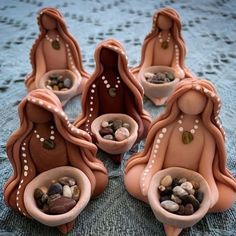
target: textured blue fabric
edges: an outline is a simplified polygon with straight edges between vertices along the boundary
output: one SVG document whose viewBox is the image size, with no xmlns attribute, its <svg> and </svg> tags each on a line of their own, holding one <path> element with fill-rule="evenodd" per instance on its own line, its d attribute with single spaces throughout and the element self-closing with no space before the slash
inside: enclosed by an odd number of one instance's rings
<svg viewBox="0 0 236 236">
<path fill-rule="evenodd" d="M 183 22 L 183 33 L 188 49 L 186 64 L 195 74 L 210 80 L 214 83 L 223 102 L 221 117 L 227 136 L 228 167 L 236 177 L 235 159 L 236 153 L 236 81 L 235 77 L 236 59 L 236 0 L 201 0 L 197 1 L 191 0 L 176 1 L 136 0 L 88 0 L 72 1 L 60 0 L 54 1 L 26 0 L 0 0 L 0 6 L 0 97 L 1 101 L 0 106 L 0 203 L 0 235 L 45 235 L 59 235 L 57 229 L 45 226 L 33 220 L 29 220 L 5 206 L 2 191 L 3 185 L 10 175 L 12 170 L 6 155 L 5 146 L 8 137 L 18 126 L 17 104 L 27 93 L 23 82 L 25 75 L 32 69 L 29 60 L 29 51 L 38 32 L 36 21 L 36 14 L 43 6 L 53 6 L 58 8 L 63 14 L 71 32 L 79 42 L 82 50 L 84 65 L 89 72 L 93 72 L 94 66 L 93 54 L 96 44 L 103 40 L 111 37 L 120 40 L 124 45 L 127 51 L 130 67 L 136 65 L 140 61 L 141 43 L 151 27 L 151 18 L 154 11 L 162 6 L 170 6 L 179 11 Z M 123 183 L 122 170 L 111 162 L 104 153 L 99 153 L 109 170 L 110 176 L 109 185 L 106 190 L 99 198 L 92 200 L 77 219 L 75 228 L 69 235 L 160 235 L 164 235 L 162 224 L 155 219 L 150 207 L 131 197 L 125 190 Z M 193 227 L 183 230 L 182 235 L 210 235 L 214 236 L 223 235 L 236 235 L 236 204 L 231 209 L 223 213 L 209 214 Z M 80 112 L 80 98 L 76 98 L 65 108 L 71 119 L 75 118 Z M 145 97 L 144 104 L 154 119 L 163 108 L 156 108 Z M 125 156 L 127 158 L 130 153 Z"/>
</svg>

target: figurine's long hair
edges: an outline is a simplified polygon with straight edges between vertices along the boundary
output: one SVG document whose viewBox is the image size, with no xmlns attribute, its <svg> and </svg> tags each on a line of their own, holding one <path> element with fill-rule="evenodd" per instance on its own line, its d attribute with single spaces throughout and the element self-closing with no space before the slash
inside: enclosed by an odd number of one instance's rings
<svg viewBox="0 0 236 236">
<path fill-rule="evenodd" d="M 80 49 L 78 44 L 74 38 L 69 32 L 67 29 L 64 19 L 62 15 L 57 9 L 53 8 L 43 8 L 39 13 L 38 17 L 37 18 L 37 24 L 38 22 L 40 32 L 38 37 L 32 47 L 30 54 L 30 60 L 32 67 L 32 71 L 30 75 L 26 78 L 25 83 L 28 89 L 29 89 L 34 86 L 36 74 L 36 52 L 38 47 L 40 43 L 47 33 L 47 30 L 43 27 L 42 20 L 43 15 L 46 15 L 55 20 L 56 20 L 57 24 L 57 29 L 62 37 L 69 46 L 71 50 L 72 57 L 74 61 L 74 64 L 77 70 L 78 70 L 82 77 L 88 78 L 89 77 L 88 73 L 84 70 L 82 63 L 82 59 Z M 69 64 L 68 62 L 68 66 L 69 68 Z"/>
<path fill-rule="evenodd" d="M 81 158 L 86 165 L 86 168 L 83 170 L 89 179 L 91 183 L 92 191 L 94 190 L 96 184 L 96 180 L 93 172 L 98 171 L 107 174 L 107 171 L 101 161 L 96 158 L 97 149 L 95 145 L 91 143 L 91 137 L 87 133 L 83 131 L 78 129 L 69 123 L 68 118 L 64 112 L 63 112 L 61 104 L 58 98 L 51 91 L 44 89 L 37 89 L 29 93 L 22 101 L 19 105 L 18 110 L 20 121 L 20 127 L 12 134 L 7 143 L 7 154 L 10 161 L 13 167 L 13 174 L 10 178 L 5 185 L 4 190 L 4 195 L 6 203 L 10 206 L 9 199 L 13 191 L 18 187 L 20 180 L 23 175 L 24 170 L 22 168 L 21 148 L 23 142 L 28 135 L 33 132 L 33 128 L 34 126 L 33 122 L 28 119 L 26 111 L 26 106 L 28 103 L 32 103 L 43 108 L 48 111 L 52 114 L 56 129 L 65 140 L 71 145 L 76 145 L 78 149 L 77 155 L 78 163 Z M 35 167 L 33 166 L 29 166 L 30 171 L 29 178 L 33 179 L 32 173 L 36 174 Z M 30 163 L 34 163 L 28 155 L 27 158 L 31 160 Z M 72 163 L 69 164 L 73 165 Z"/>
<path fill-rule="evenodd" d="M 159 31 L 161 30 L 158 28 L 158 17 L 161 15 L 165 16 L 171 19 L 173 23 L 171 29 L 170 28 L 172 38 L 173 38 L 175 43 L 178 45 L 180 54 L 179 55 L 179 66 L 183 69 L 185 73 L 185 77 L 190 77 L 191 75 L 190 71 L 187 69 L 184 63 L 185 58 L 186 54 L 186 49 L 184 40 L 181 33 L 181 28 L 182 28 L 181 24 L 181 20 L 179 15 L 176 10 L 173 9 L 169 7 L 167 7 L 161 9 L 154 13 L 153 18 L 152 29 L 150 33 L 145 37 L 144 42 L 142 47 L 141 60 L 140 65 L 135 68 L 132 70 L 134 73 L 138 70 L 140 70 L 145 60 L 145 54 L 148 44 L 153 40 L 157 39 Z"/>
<path fill-rule="evenodd" d="M 181 112 L 177 104 L 178 99 L 184 94 L 189 91 L 193 90 L 197 91 L 205 96 L 207 100 L 206 106 L 201 114 L 201 121 L 211 134 L 213 136 L 216 143 L 216 149 L 212 167 L 214 178 L 220 182 L 225 184 L 231 187 L 236 191 L 236 183 L 234 179 L 229 172 L 226 167 L 226 155 L 224 135 L 224 131 L 222 126 L 219 121 L 218 117 L 220 109 L 220 100 L 216 93 L 214 86 L 208 81 L 188 78 L 187 80 L 180 82 L 174 93 L 168 99 L 164 113 L 154 122 L 152 124 L 146 140 L 145 146 L 143 151 L 135 155 L 127 162 L 125 170 L 126 173 L 133 167 L 141 164 L 148 165 L 152 149 L 155 144 L 154 142 L 157 133 L 164 127 L 166 127 L 177 120 Z M 147 177 L 149 174 L 147 172 Z"/>
<path fill-rule="evenodd" d="M 89 112 L 89 99 L 88 94 L 90 91 L 92 85 L 98 77 L 102 74 L 104 69 L 100 59 L 101 52 L 103 48 L 111 50 L 118 54 L 118 68 L 121 78 L 132 93 L 134 97 L 135 101 L 135 107 L 138 113 L 141 117 L 141 119 L 145 120 L 150 123 L 151 122 L 150 117 L 143 108 L 143 101 L 142 103 L 143 95 L 143 89 L 141 85 L 134 77 L 130 72 L 128 68 L 128 64 L 127 57 L 123 47 L 118 41 L 111 39 L 102 42 L 98 45 L 95 51 L 95 55 L 94 56 L 96 64 L 96 68 L 94 72 L 91 77 L 86 84 L 83 93 L 81 101 L 82 113 L 80 117 L 74 122 L 77 127 L 81 127 L 85 123 L 88 118 Z"/>
</svg>

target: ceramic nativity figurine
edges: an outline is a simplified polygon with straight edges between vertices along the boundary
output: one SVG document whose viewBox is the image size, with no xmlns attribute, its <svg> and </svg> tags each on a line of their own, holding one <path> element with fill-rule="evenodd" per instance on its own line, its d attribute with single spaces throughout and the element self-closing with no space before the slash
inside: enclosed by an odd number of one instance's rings
<svg viewBox="0 0 236 236">
<path fill-rule="evenodd" d="M 43 213 L 37 209 L 32 210 L 33 206 L 29 205 L 30 197 L 26 193 L 27 186 L 31 185 L 31 188 L 36 188 L 36 184 L 30 184 L 42 174 L 50 182 L 55 180 L 50 178 L 51 174 L 44 174 L 54 172 L 57 168 L 61 168 L 59 172 L 55 173 L 57 176 L 64 175 L 64 169 L 72 168 L 72 171 L 67 174 L 72 176 L 72 172 L 81 171 L 84 179 L 87 179 L 87 184 L 81 187 L 81 199 L 86 189 L 89 190 L 87 202 L 91 197 L 95 197 L 104 191 L 108 181 L 107 171 L 102 162 L 96 158 L 97 147 L 91 142 L 91 138 L 88 133 L 73 126 L 68 120 L 67 115 L 63 112 L 61 103 L 57 97 L 52 91 L 44 89 L 38 89 L 30 92 L 27 97 L 22 100 L 18 109 L 20 120 L 20 126 L 10 137 L 7 144 L 7 154 L 13 168 L 13 174 L 5 185 L 4 192 L 5 201 L 8 206 L 18 211 L 25 216 L 34 218 L 47 225 L 56 226 L 65 233 L 71 230 L 74 220 L 78 215 L 81 206 L 77 206 L 69 212 L 68 222 L 65 220 L 66 214 L 51 216 Z M 84 204 L 83 201 L 76 205 Z M 27 192 L 33 191 L 29 188 Z M 81 185 L 83 181 L 79 180 Z"/>
<path fill-rule="evenodd" d="M 148 134 L 143 152 L 134 155 L 127 163 L 125 170 L 125 175 L 124 180 L 126 188 L 131 195 L 140 200 L 149 203 L 149 192 L 152 187 L 150 184 L 153 176 L 160 171 L 172 167 L 180 167 L 200 173 L 210 187 L 209 212 L 220 212 L 230 208 L 236 199 L 236 181 L 227 169 L 226 164 L 225 134 L 219 119 L 219 114 L 221 105 L 220 100 L 213 86 L 209 81 L 193 79 L 189 78 L 180 82 L 174 93 L 169 98 L 164 112 L 152 125 Z M 164 225 L 167 235 L 178 235 L 181 230 L 177 227 L 171 230 L 171 226 Z"/>
<path fill-rule="evenodd" d="M 159 10 L 154 14 L 151 32 L 145 37 L 142 47 L 141 60 L 140 64 L 132 70 L 132 71 L 136 78 L 140 81 L 144 88 L 145 95 L 156 105 L 161 105 L 165 103 L 167 98 L 174 89 L 176 82 L 191 75 L 184 63 L 186 52 L 186 48 L 184 40 L 181 33 L 181 22 L 179 14 L 174 9 L 167 7 Z M 169 70 L 176 80 L 172 82 L 173 78 L 169 77 L 165 78 L 159 72 L 169 72 Z M 151 85 L 146 85 L 145 81 L 147 78 L 153 80 Z M 148 91 L 154 87 L 153 90 L 157 89 L 156 92 Z M 166 88 L 169 91 L 165 91 Z"/>
<path fill-rule="evenodd" d="M 52 90 L 60 99 L 63 105 L 74 96 L 80 94 L 89 75 L 84 69 L 82 63 L 82 59 L 79 46 L 75 39 L 69 32 L 62 15 L 56 8 L 43 8 L 40 12 L 37 18 L 40 31 L 39 35 L 32 47 L 30 54 L 30 59 L 32 66 L 32 72 L 27 77 L 25 82 L 28 92 L 38 88 L 46 88 Z"/>
<path fill-rule="evenodd" d="M 75 126 L 84 130 L 94 137 L 91 131 L 91 125 L 94 120 L 101 115 L 113 113 L 125 114 L 131 117 L 138 125 L 138 130 L 137 141 L 138 141 L 146 137 L 151 120 L 149 114 L 143 109 L 143 90 L 139 82 L 133 77 L 128 68 L 127 56 L 126 55 L 123 46 L 118 41 L 110 39 L 102 42 L 96 48 L 95 52 L 96 70 L 88 81 L 84 89 L 81 103 L 82 113 L 75 122 Z"/>
</svg>

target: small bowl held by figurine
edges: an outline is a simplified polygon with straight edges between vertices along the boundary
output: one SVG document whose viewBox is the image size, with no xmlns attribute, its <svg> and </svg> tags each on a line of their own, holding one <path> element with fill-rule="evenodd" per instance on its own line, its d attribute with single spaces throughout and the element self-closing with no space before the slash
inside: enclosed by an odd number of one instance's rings
<svg viewBox="0 0 236 236">
<path fill-rule="evenodd" d="M 34 219 L 40 222 L 45 225 L 53 227 L 68 223 L 74 220 L 81 212 L 85 208 L 89 201 L 91 196 L 91 184 L 87 176 L 80 170 L 76 168 L 69 166 L 62 166 L 43 172 L 33 179 L 26 187 L 24 194 L 24 201 L 25 207 L 30 216 Z M 79 199 L 74 207 L 70 210 L 62 214 L 52 215 L 45 213 L 38 207 L 34 197 L 34 193 L 37 188 L 41 188 L 43 186 L 47 188 L 53 183 L 51 182 L 57 180 L 60 178 L 65 176 L 70 177 L 74 179 L 80 188 L 80 195 Z"/>
<path fill-rule="evenodd" d="M 163 223 L 169 225 L 179 228 L 184 228 L 192 226 L 202 219 L 208 211 L 210 206 L 210 189 L 205 179 L 198 173 L 194 171 L 187 169 L 179 167 L 170 167 L 157 172 L 152 178 L 150 184 L 148 192 L 148 197 L 149 203 L 158 221 Z M 173 212 L 170 212 L 163 208 L 160 202 L 160 192 L 158 189 L 161 184 L 161 182 L 165 176 L 170 176 L 178 179 L 185 178 L 190 181 L 193 181 L 199 185 L 199 191 L 203 192 L 203 197 L 200 205 L 198 209 L 191 214 L 187 215 L 180 215 Z"/>
<path fill-rule="evenodd" d="M 38 82 L 37 86 L 38 88 L 49 89 L 53 91 L 58 97 L 62 103 L 64 105 L 65 105 L 67 101 L 78 94 L 81 78 L 79 78 L 70 70 L 65 70 L 61 69 L 59 70 L 52 70 L 44 74 L 40 80 Z"/>
<path fill-rule="evenodd" d="M 146 68 L 139 73 L 139 79 L 144 89 L 144 92 L 147 97 L 156 105 L 163 105 L 166 101 L 168 97 L 174 90 L 176 86 L 179 81 L 179 79 L 176 72 L 173 68 L 164 66 L 152 66 Z"/>
<path fill-rule="evenodd" d="M 127 152 L 134 144 L 137 139 L 138 135 L 138 125 L 135 120 L 131 117 L 125 114 L 117 113 L 108 113 L 110 114 L 105 114 L 98 117 L 92 122 L 91 126 L 91 130 L 94 135 L 95 135 L 97 142 L 97 146 L 104 151 L 110 154 L 121 154 Z M 119 140 L 113 139 L 111 134 L 111 139 L 107 139 L 101 135 L 101 124 L 104 123 L 108 123 L 115 120 L 119 120 L 123 122 L 124 123 L 129 125 L 128 130 L 128 134 L 125 139 Z M 124 130 L 125 132 L 128 128 L 122 127 L 120 128 Z M 118 136 L 119 135 L 119 131 L 117 131 Z"/>
</svg>

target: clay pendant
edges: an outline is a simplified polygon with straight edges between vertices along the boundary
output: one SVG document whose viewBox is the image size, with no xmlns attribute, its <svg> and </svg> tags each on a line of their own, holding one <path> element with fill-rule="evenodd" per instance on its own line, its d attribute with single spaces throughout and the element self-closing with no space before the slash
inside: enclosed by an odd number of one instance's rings
<svg viewBox="0 0 236 236">
<path fill-rule="evenodd" d="M 184 144 L 188 144 L 192 142 L 193 140 L 193 134 L 192 133 L 188 131 L 184 131 L 182 135 L 182 141 Z"/>
<path fill-rule="evenodd" d="M 45 139 L 43 143 L 43 146 L 45 149 L 52 150 L 55 148 L 55 144 L 53 140 L 49 139 Z"/>
<path fill-rule="evenodd" d="M 170 44 L 166 41 L 163 41 L 161 45 L 161 46 L 163 49 L 167 49 L 169 45 Z"/>
<path fill-rule="evenodd" d="M 112 87 L 108 90 L 110 96 L 113 97 L 117 96 L 116 95 L 116 88 Z"/>
<path fill-rule="evenodd" d="M 59 50 L 60 48 L 60 44 L 57 40 L 53 40 L 51 44 L 51 45 L 55 50 Z"/>
</svg>

